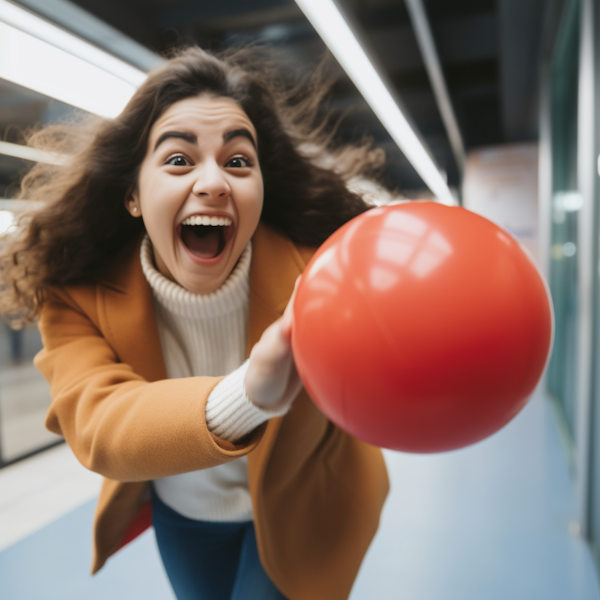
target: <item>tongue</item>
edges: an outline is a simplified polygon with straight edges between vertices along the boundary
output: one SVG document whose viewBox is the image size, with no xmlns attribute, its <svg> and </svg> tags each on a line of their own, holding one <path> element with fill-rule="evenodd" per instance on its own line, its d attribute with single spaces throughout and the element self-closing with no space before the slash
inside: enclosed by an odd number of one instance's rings
<svg viewBox="0 0 600 600">
<path fill-rule="evenodd" d="M 221 237 L 220 228 L 214 227 L 184 227 L 182 231 L 182 240 L 187 247 L 192 253 L 200 258 L 209 259 L 216 257 L 219 253 Z"/>
</svg>

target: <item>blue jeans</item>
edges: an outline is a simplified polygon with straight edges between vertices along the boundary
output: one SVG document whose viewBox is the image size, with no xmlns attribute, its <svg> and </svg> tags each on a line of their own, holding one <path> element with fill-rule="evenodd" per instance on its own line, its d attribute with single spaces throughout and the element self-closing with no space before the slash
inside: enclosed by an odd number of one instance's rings
<svg viewBox="0 0 600 600">
<path fill-rule="evenodd" d="M 253 522 L 208 522 L 189 519 L 174 511 L 153 494 L 152 517 L 160 554 L 171 584 L 178 600 L 286 600 L 272 582 L 262 566 L 259 558 Z"/>
</svg>

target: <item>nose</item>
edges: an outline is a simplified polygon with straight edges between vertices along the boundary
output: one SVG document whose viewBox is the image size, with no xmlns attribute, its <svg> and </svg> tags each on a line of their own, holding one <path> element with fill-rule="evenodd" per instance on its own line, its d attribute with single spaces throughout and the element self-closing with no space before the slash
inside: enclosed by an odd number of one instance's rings
<svg viewBox="0 0 600 600">
<path fill-rule="evenodd" d="M 196 175 L 192 190 L 194 194 L 210 201 L 219 201 L 228 197 L 231 191 L 231 189 L 225 175 L 217 163 L 211 161 L 198 166 L 194 171 Z"/>
</svg>

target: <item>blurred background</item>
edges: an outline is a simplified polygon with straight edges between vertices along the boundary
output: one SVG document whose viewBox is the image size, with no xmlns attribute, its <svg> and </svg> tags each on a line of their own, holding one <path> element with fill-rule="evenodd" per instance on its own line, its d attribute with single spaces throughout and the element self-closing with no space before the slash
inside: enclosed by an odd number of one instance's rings
<svg viewBox="0 0 600 600">
<path fill-rule="evenodd" d="M 556 317 L 554 350 L 546 376 L 530 406 L 503 432 L 476 447 L 440 458 L 385 455 L 396 486 L 388 504 L 382 536 L 363 568 L 352 597 L 403 599 L 525 598 L 597 599 L 600 562 L 600 184 L 600 2 L 589 0 L 337 0 L 336 7 L 373 69 L 367 72 L 339 36 L 342 27 L 326 16 L 329 4 L 302 0 L 24 0 L 17 2 L 0 1 L 0 230 L 7 231 L 21 205 L 15 198 L 22 177 L 36 160 L 53 160 L 24 146 L 27 131 L 85 111 L 114 117 L 147 73 L 174 49 L 192 44 L 216 51 L 255 42 L 271 46 L 285 64 L 290 80 L 315 68 L 326 54 L 337 80 L 323 110 L 340 120 L 335 144 L 371 137 L 388 157 L 381 179 L 388 191 L 375 202 L 398 198 L 431 198 L 477 211 L 509 230 L 529 249 L 549 281 Z M 0 596 L 7 598 L 54 598 L 28 589 L 21 567 L 45 547 L 36 535 L 60 537 L 70 515 L 84 522 L 97 491 L 97 479 L 70 464 L 60 439 L 43 428 L 49 388 L 30 362 L 42 345 L 35 326 L 14 332 L 4 324 L 0 328 Z M 105 597 L 130 588 L 117 566 L 111 574 L 57 591 L 55 597 Z M 392 113 L 371 96 L 375 83 L 383 85 L 413 136 L 395 127 Z M 52 469 L 67 483 L 53 494 L 52 510 L 43 515 L 34 500 L 48 494 Z M 131 551 L 130 561 L 157 561 L 149 543 Z M 145 597 L 172 597 L 162 578 Z"/>
</svg>

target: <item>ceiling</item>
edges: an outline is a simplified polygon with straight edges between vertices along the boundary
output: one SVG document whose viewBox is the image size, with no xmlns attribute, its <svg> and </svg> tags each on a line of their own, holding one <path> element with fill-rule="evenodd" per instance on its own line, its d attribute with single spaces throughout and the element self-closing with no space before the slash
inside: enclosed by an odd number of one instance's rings
<svg viewBox="0 0 600 600">
<path fill-rule="evenodd" d="M 565 0 L 423 0 L 455 113 L 467 152 L 476 147 L 537 140 L 537 113 L 541 66 L 550 54 Z M 175 47 L 194 43 L 215 50 L 258 40 L 273 46 L 290 66 L 289 72 L 298 72 L 317 64 L 327 49 L 293 0 L 90 0 L 23 0 L 19 3 L 145 70 L 159 63 L 159 56 Z M 447 173 L 449 185 L 459 187 L 459 173 L 404 2 L 400 0 L 338 0 L 339 5 L 424 140 L 440 168 Z M 352 140 L 368 134 L 389 156 L 385 176 L 386 184 L 407 194 L 425 188 L 423 183 L 345 74 L 341 73 L 327 108 L 335 114 L 349 110 L 338 133 L 340 141 Z M 19 130 L 62 117 L 70 110 L 66 106 L 9 83 L 0 81 L 0 133 L 9 141 L 16 141 Z M 22 161 L 0 156 L 0 196 L 12 193 L 6 186 L 17 180 L 27 164 Z"/>
</svg>

